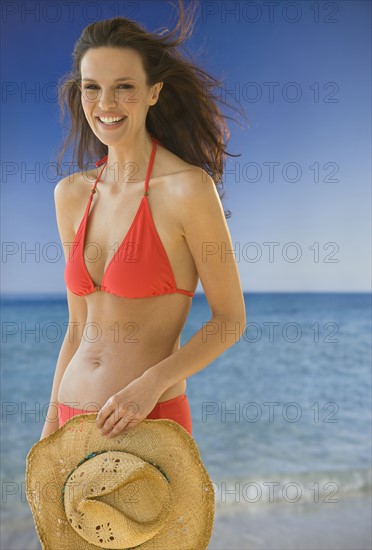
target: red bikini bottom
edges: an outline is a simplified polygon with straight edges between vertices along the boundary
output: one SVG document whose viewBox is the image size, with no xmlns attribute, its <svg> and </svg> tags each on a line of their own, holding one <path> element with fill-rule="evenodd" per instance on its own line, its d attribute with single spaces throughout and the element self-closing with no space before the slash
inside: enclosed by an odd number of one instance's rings
<svg viewBox="0 0 372 550">
<path fill-rule="evenodd" d="M 175 421 L 183 427 L 192 435 L 192 421 L 190 408 L 188 399 L 186 394 L 182 394 L 174 398 L 156 404 L 154 408 L 146 418 L 149 419 L 170 419 Z M 78 409 L 58 402 L 59 416 L 59 428 L 69 419 L 76 415 L 85 413 L 98 412 L 93 410 Z"/>
</svg>

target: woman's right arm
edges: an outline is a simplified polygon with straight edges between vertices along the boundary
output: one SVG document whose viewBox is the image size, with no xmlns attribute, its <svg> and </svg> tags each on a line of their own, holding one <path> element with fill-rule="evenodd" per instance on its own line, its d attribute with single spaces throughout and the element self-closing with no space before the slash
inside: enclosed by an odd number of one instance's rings
<svg viewBox="0 0 372 550">
<path fill-rule="evenodd" d="M 58 429 L 59 425 L 58 419 L 59 413 L 57 405 L 58 401 L 57 397 L 61 380 L 67 367 L 77 350 L 80 344 L 87 316 L 87 308 L 84 296 L 77 296 L 66 289 L 69 317 L 69 321 L 65 336 L 61 347 L 56 366 L 53 380 L 50 401 L 42 433 L 40 439 L 48 436 Z M 69 214 L 74 211 L 73 206 L 75 193 L 73 189 L 74 184 L 69 176 L 58 182 L 54 190 L 54 194 L 56 217 L 60 238 L 63 248 L 66 262 L 67 262 L 69 251 L 75 236 L 72 219 Z"/>
</svg>

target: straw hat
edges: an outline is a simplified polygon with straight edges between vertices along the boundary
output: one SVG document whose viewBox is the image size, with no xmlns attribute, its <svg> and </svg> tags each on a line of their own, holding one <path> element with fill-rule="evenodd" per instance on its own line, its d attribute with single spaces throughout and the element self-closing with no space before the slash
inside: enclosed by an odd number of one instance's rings
<svg viewBox="0 0 372 550">
<path fill-rule="evenodd" d="M 95 422 L 98 412 L 75 415 L 55 432 L 34 444 L 26 458 L 26 496 L 32 511 L 35 525 L 43 550 L 82 550 L 95 548 L 116 549 L 131 549 L 138 546 L 142 550 L 205 550 L 210 540 L 213 525 L 215 504 L 213 485 L 203 464 L 195 441 L 191 435 L 175 421 L 166 419 L 144 420 L 127 433 L 110 438 L 103 437 Z"/>
</svg>

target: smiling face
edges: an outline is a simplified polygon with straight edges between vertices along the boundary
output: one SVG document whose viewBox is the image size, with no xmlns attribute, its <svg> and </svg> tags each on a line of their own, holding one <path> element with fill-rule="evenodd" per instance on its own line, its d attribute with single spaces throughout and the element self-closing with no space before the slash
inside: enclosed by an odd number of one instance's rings
<svg viewBox="0 0 372 550">
<path fill-rule="evenodd" d="M 83 110 L 90 127 L 99 140 L 108 145 L 118 142 L 125 135 L 134 135 L 145 126 L 146 117 L 149 107 L 157 102 L 163 83 L 157 83 L 149 88 L 146 83 L 146 76 L 140 55 L 132 48 L 123 48 L 101 47 L 89 49 L 82 58 L 81 65 L 81 98 Z M 121 119 L 116 123 L 115 118 Z"/>
</svg>

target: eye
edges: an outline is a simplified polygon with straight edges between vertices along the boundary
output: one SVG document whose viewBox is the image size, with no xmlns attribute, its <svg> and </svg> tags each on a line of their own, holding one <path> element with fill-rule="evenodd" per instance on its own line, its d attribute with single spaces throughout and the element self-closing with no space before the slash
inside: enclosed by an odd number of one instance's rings
<svg viewBox="0 0 372 550">
<path fill-rule="evenodd" d="M 128 89 L 132 89 L 133 87 L 132 85 L 126 84 L 120 84 L 116 87 L 123 87 Z M 96 85 L 92 84 L 84 86 L 84 89 L 96 89 L 97 87 Z"/>
</svg>

